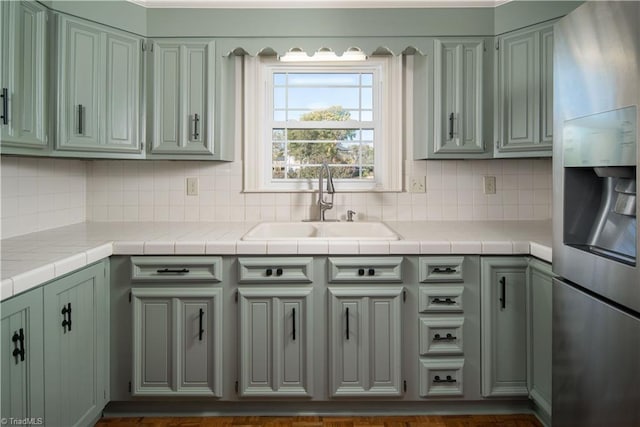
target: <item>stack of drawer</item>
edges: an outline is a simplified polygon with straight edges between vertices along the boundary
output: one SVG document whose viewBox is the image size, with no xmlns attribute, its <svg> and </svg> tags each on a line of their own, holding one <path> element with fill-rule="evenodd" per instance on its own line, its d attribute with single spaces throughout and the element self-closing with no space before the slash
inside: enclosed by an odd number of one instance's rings
<svg viewBox="0 0 640 427">
<path fill-rule="evenodd" d="M 420 257 L 419 262 L 419 274 L 420 282 L 418 307 L 419 311 L 420 393 L 421 397 L 463 396 L 463 371 L 464 363 L 463 328 L 465 320 L 463 302 L 464 283 L 463 268 L 464 256 L 450 256 L 448 257 Z"/>
</svg>

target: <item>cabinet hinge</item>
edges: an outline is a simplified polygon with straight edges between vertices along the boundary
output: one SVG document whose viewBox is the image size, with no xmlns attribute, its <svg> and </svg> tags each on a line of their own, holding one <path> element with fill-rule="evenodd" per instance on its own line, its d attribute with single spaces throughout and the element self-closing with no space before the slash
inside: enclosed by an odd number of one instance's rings
<svg viewBox="0 0 640 427">
<path fill-rule="evenodd" d="M 239 384 L 237 380 L 235 383 L 235 392 L 238 393 L 239 389 Z"/>
<path fill-rule="evenodd" d="M 499 50 L 499 41 L 496 41 L 495 44 L 495 49 L 498 50 Z"/>
<path fill-rule="evenodd" d="M 406 290 L 403 290 L 403 302 L 406 302 Z"/>
<path fill-rule="evenodd" d="M 405 379 L 403 382 L 403 389 L 405 393 L 407 390 L 407 382 Z"/>
<path fill-rule="evenodd" d="M 236 304 L 238 301 L 238 291 L 236 290 L 234 297 Z"/>
<path fill-rule="evenodd" d="M 132 390 L 132 385 L 130 381 L 128 384 L 128 391 L 131 392 Z"/>
<path fill-rule="evenodd" d="M 129 302 L 131 303 L 132 299 L 132 293 L 130 290 L 128 297 Z"/>
</svg>

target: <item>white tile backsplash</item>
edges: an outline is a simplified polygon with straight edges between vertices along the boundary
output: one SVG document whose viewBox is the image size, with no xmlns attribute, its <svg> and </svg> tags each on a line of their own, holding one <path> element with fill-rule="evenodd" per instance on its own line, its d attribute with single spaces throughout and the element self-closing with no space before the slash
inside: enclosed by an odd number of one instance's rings
<svg viewBox="0 0 640 427">
<path fill-rule="evenodd" d="M 3 239 L 85 221 L 87 219 L 86 210 L 88 202 L 87 191 L 87 162 L 83 160 L 17 157 L 2 156 L 0 160 L 1 192 L 0 202 L 2 207 L 0 215 L 1 225 L 0 235 Z"/>
<path fill-rule="evenodd" d="M 90 161 L 88 165 L 88 195 L 87 218 L 91 221 L 247 221 L 296 221 L 317 215 L 316 195 L 305 193 L 242 193 L 242 163 L 155 161 L 151 167 L 146 161 Z M 347 209 L 357 211 L 356 220 L 456 220 L 549 219 L 551 212 L 551 159 L 501 159 L 497 160 L 439 160 L 407 162 L 407 176 L 427 176 L 427 193 L 336 193 L 334 208 L 326 213 L 328 218 L 344 219 Z M 483 194 L 483 178 L 486 174 L 496 177 L 497 194 L 488 195 Z M 199 196 L 186 196 L 186 177 L 199 178 Z M 116 184 L 112 189 L 105 183 L 105 179 Z"/>
</svg>

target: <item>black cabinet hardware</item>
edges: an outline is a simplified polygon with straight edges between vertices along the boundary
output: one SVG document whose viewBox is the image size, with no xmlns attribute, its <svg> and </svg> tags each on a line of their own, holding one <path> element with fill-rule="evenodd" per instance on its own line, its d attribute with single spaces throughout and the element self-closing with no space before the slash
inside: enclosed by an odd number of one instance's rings
<svg viewBox="0 0 640 427">
<path fill-rule="evenodd" d="M 368 275 L 370 276 L 374 276 L 375 274 L 375 269 L 371 268 L 369 268 L 368 271 Z"/>
<path fill-rule="evenodd" d="M 361 268 L 359 269 L 358 270 L 358 276 L 364 276 L 365 272 L 366 271 L 362 268 Z"/>
<path fill-rule="evenodd" d="M 296 338 L 296 312 L 295 308 L 296 307 L 292 308 L 292 338 L 295 342 Z"/>
<path fill-rule="evenodd" d="M 449 333 L 447 333 L 446 336 L 442 336 L 439 334 L 435 334 L 433 338 L 433 341 L 452 341 L 457 339 L 457 337 Z"/>
<path fill-rule="evenodd" d="M 83 134 L 83 107 L 80 103 L 78 106 L 78 134 Z"/>
<path fill-rule="evenodd" d="M 8 123 L 8 89 L 6 88 L 2 88 L 2 92 L 0 96 L 2 97 L 2 116 L 0 116 L 3 125 L 7 125 Z"/>
<path fill-rule="evenodd" d="M 165 268 L 163 269 L 159 269 L 158 268 L 157 273 L 162 274 L 180 274 L 189 273 L 190 270 L 186 268 L 179 269 L 175 269 Z"/>
<path fill-rule="evenodd" d="M 273 272 L 274 271 L 270 268 L 268 268 L 265 273 L 267 277 L 268 277 L 272 276 Z"/>
<path fill-rule="evenodd" d="M 71 304 L 70 301 L 67 305 L 62 307 L 61 313 L 63 316 L 63 321 L 61 325 L 62 325 L 64 333 L 65 333 L 72 330 L 72 320 L 71 315 L 72 311 Z"/>
<path fill-rule="evenodd" d="M 281 268 L 277 268 L 276 271 L 276 276 L 282 276 L 283 272 L 283 269 Z"/>
<path fill-rule="evenodd" d="M 438 298 L 437 297 L 432 299 L 432 303 L 435 304 L 440 304 L 449 305 L 456 304 L 456 302 L 452 299 L 448 297 L 444 299 Z"/>
<path fill-rule="evenodd" d="M 349 309 L 350 308 L 346 307 L 346 315 L 345 313 L 346 321 L 346 339 L 349 340 Z"/>
<path fill-rule="evenodd" d="M 449 267 L 443 268 L 439 267 L 435 267 L 433 270 L 433 273 L 438 273 L 451 274 L 456 272 L 456 269 Z"/>
<path fill-rule="evenodd" d="M 203 325 L 204 310 L 201 307 L 199 310 L 199 341 L 202 341 L 203 339 L 204 330 Z"/>
<path fill-rule="evenodd" d="M 453 139 L 454 133 L 454 114 L 452 111 L 449 116 L 449 139 Z"/>
<path fill-rule="evenodd" d="M 19 331 L 15 331 L 12 337 L 12 341 L 14 345 L 14 349 L 12 354 L 16 360 L 16 365 L 19 361 L 18 356 L 21 362 L 25 360 L 24 339 L 24 332 L 23 328 L 20 328 Z"/>
<path fill-rule="evenodd" d="M 501 295 L 499 299 L 499 300 L 501 304 L 501 308 L 504 309 L 506 308 L 506 279 L 504 276 L 500 279 L 501 291 Z"/>
<path fill-rule="evenodd" d="M 198 126 L 200 119 L 197 113 L 195 114 L 194 115 L 194 135 L 193 133 L 194 140 L 198 140 L 199 136 Z"/>
<path fill-rule="evenodd" d="M 448 375 L 447 374 L 446 379 L 441 379 L 440 376 L 435 376 L 433 380 L 434 383 L 455 383 L 457 379 L 453 379 L 452 376 Z"/>
</svg>

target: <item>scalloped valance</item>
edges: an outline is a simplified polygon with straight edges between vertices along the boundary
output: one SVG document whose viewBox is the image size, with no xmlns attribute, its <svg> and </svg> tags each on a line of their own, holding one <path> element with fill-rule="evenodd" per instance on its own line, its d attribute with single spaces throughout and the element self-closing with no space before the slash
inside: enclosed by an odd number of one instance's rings
<svg viewBox="0 0 640 427">
<path fill-rule="evenodd" d="M 217 42 L 222 56 L 241 55 L 257 56 L 262 55 L 271 55 L 281 56 L 292 50 L 301 50 L 310 55 L 321 50 L 329 50 L 340 56 L 348 50 L 359 50 L 368 56 L 375 55 L 393 55 L 412 54 L 418 52 L 424 55 L 432 51 L 433 39 L 424 37 L 345 37 L 299 38 L 249 38 L 227 39 Z"/>
</svg>

